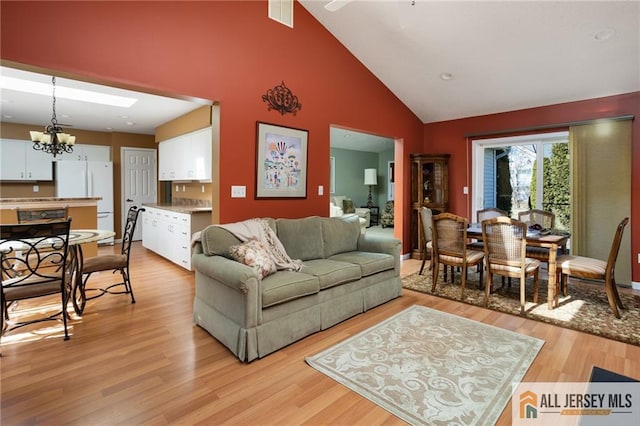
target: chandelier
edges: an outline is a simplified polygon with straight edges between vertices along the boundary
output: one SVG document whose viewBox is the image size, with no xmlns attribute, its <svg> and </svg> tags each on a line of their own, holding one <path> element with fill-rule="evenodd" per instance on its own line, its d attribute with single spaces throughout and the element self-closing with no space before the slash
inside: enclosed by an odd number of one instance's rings
<svg viewBox="0 0 640 426">
<path fill-rule="evenodd" d="M 33 149 L 37 150 L 41 150 L 51 154 L 55 157 L 59 154 L 73 152 L 73 147 L 76 137 L 62 131 L 64 130 L 58 125 L 56 114 L 56 99 L 55 95 L 56 81 L 56 76 L 52 77 L 53 92 L 52 115 L 51 124 L 45 126 L 44 132 L 36 131 L 30 131 L 31 139 L 33 143 Z"/>
</svg>

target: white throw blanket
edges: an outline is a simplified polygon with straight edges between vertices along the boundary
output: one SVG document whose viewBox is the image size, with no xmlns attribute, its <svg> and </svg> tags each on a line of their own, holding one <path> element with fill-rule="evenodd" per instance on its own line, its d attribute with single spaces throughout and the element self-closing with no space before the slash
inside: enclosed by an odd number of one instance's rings
<svg viewBox="0 0 640 426">
<path fill-rule="evenodd" d="M 216 225 L 230 232 L 243 242 L 253 239 L 260 241 L 267 247 L 271 258 L 275 263 L 278 270 L 286 270 L 299 271 L 302 267 L 302 260 L 294 260 L 290 258 L 281 242 L 273 230 L 264 219 L 255 218 L 239 222 Z"/>
</svg>

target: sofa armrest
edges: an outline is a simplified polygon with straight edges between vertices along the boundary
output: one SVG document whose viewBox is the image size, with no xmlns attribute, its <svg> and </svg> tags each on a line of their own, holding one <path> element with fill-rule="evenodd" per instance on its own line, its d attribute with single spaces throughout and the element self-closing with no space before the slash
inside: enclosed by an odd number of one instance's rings
<svg viewBox="0 0 640 426">
<path fill-rule="evenodd" d="M 239 262 L 220 256 L 210 256 L 200 253 L 192 255 L 192 263 L 193 269 L 210 278 L 230 288 L 246 294 L 249 292 L 250 288 L 248 287 L 249 283 L 261 282 L 259 274 L 252 268 Z"/>
<path fill-rule="evenodd" d="M 393 256 L 395 260 L 395 269 L 398 277 L 400 273 L 400 262 L 402 245 L 400 240 L 388 236 L 374 235 L 365 233 L 360 235 L 358 240 L 357 249 L 359 251 L 383 253 L 388 254 Z"/>
</svg>

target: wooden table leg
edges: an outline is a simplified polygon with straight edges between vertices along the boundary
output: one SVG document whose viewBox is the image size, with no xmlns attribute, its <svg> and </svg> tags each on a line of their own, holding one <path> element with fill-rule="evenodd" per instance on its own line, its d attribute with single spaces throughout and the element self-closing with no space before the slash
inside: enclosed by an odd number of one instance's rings
<svg viewBox="0 0 640 426">
<path fill-rule="evenodd" d="M 548 270 L 548 295 L 547 299 L 548 303 L 548 309 L 551 310 L 558 305 L 558 295 L 556 289 L 556 263 L 558 246 L 556 243 L 552 243 L 549 249 Z"/>
</svg>

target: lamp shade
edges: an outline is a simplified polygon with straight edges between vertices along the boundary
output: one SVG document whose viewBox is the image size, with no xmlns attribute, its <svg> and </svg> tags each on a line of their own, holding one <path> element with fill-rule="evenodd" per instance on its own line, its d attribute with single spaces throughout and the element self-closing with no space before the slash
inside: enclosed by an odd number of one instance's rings
<svg viewBox="0 0 640 426">
<path fill-rule="evenodd" d="M 367 168 L 369 169 L 364 169 L 364 184 L 367 185 L 377 185 L 377 170 L 374 168 Z"/>
</svg>

